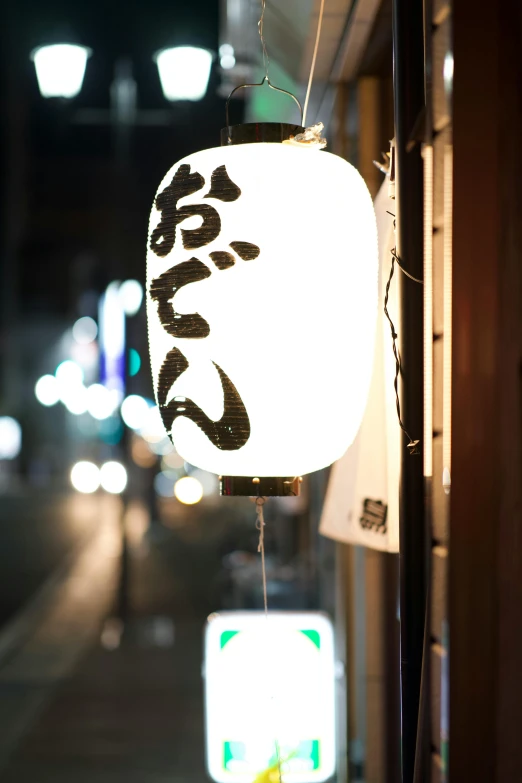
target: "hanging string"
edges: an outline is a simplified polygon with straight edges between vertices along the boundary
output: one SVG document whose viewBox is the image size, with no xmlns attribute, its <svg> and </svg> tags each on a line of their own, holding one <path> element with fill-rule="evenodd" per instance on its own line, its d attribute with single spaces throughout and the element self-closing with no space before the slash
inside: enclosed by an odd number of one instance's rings
<svg viewBox="0 0 522 783">
<path fill-rule="evenodd" d="M 268 620 L 268 605 L 267 594 L 266 571 L 265 557 L 264 536 L 264 529 L 265 525 L 263 508 L 267 498 L 258 496 L 255 501 L 256 503 L 256 515 L 257 513 L 256 527 L 259 532 L 258 552 L 261 554 L 262 578 L 263 588 L 263 599 L 265 615 Z"/>
<path fill-rule="evenodd" d="M 313 54 L 310 73 L 308 82 L 306 95 L 304 104 L 302 125 L 306 128 L 306 118 L 308 105 L 315 68 L 322 25 L 325 1 L 326 0 L 321 0 L 316 37 Z"/>
<path fill-rule="evenodd" d="M 264 36 L 264 19 L 266 8 L 266 0 L 261 0 L 261 15 L 258 24 L 258 29 L 262 47 L 263 57 L 263 64 L 265 72 L 265 79 L 269 80 L 268 79 L 268 71 L 270 63 L 267 50 L 266 43 Z"/>
<path fill-rule="evenodd" d="M 399 424 L 409 441 L 407 445 L 410 455 L 420 455 L 419 446 L 420 441 L 412 438 L 404 425 L 402 420 L 401 409 L 398 387 L 399 376 L 402 375 L 402 368 L 400 355 L 397 345 L 397 340 L 398 336 L 395 329 L 394 324 L 388 310 L 389 292 L 391 283 L 394 273 L 395 263 L 403 273 L 414 282 L 422 285 L 423 281 L 412 276 L 403 266 L 397 254 L 395 246 L 391 251 L 392 259 L 389 277 L 386 286 L 384 304 L 384 312 L 389 322 L 391 331 L 392 343 L 392 348 L 395 360 L 395 367 L 394 388 L 395 392 L 397 413 Z M 392 213 L 388 212 L 394 219 L 394 230 L 396 226 L 395 216 Z"/>
<path fill-rule="evenodd" d="M 265 617 L 268 621 L 268 604 L 267 589 L 264 532 L 265 525 L 264 514 L 264 505 L 267 498 L 258 495 L 255 499 L 256 507 L 256 527 L 259 532 L 258 551 L 261 555 L 263 594 L 263 600 Z M 277 739 L 275 739 L 275 746 L 279 783 L 282 783 L 282 779 L 281 758 L 279 744 Z"/>
</svg>

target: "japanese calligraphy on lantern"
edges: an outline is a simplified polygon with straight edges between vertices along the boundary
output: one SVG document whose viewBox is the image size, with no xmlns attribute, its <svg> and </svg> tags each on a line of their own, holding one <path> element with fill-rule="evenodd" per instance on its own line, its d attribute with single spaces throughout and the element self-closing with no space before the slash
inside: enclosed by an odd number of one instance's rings
<svg viewBox="0 0 522 783">
<path fill-rule="evenodd" d="M 151 213 L 147 262 L 149 340 L 155 391 L 163 422 L 179 453 L 189 462 L 207 470 L 226 475 L 265 476 L 295 476 L 325 466 L 342 454 L 354 437 L 364 408 L 371 365 L 377 286 L 377 256 L 375 222 L 370 196 L 360 176 L 348 163 L 332 155 L 275 144 L 248 144 L 202 151 L 177 162 L 161 183 Z M 348 240 L 353 244 L 353 253 L 342 249 Z"/>
<path fill-rule="evenodd" d="M 170 434 L 174 422 L 180 415 L 196 423 L 213 445 L 222 450 L 235 450 L 244 445 L 250 436 L 250 425 L 246 409 L 233 383 L 219 366 L 214 363 L 222 384 L 223 398 L 223 413 L 219 420 L 213 421 L 193 400 L 177 396 L 169 399 L 169 393 L 176 381 L 190 366 L 187 358 L 178 347 L 173 347 L 166 355 L 159 371 L 156 389 L 157 400 L 166 431 Z M 221 219 L 215 207 L 202 203 L 178 206 L 179 200 L 200 190 L 205 184 L 204 178 L 197 172 L 191 172 L 191 166 L 183 163 L 176 171 L 170 183 L 156 196 L 155 205 L 162 217 L 151 233 L 150 248 L 160 259 L 170 255 L 176 243 L 177 226 L 191 217 L 201 217 L 201 225 L 195 228 L 181 228 L 181 240 L 184 250 L 201 249 L 218 238 L 221 230 Z M 188 260 L 174 265 L 151 281 L 149 291 L 151 299 L 156 302 L 159 320 L 167 333 L 177 338 L 198 339 L 207 337 L 211 331 L 208 323 L 199 313 L 181 314 L 174 309 L 173 299 L 181 288 L 209 277 L 212 271 L 195 256 Z M 240 197 L 242 190 L 229 178 L 224 165 L 212 171 L 210 191 L 204 197 L 226 202 L 234 201 Z M 218 269 L 223 271 L 232 267 L 236 261 L 231 252 L 214 250 L 208 255 Z M 259 248 L 247 242 L 230 242 L 240 257 L 249 260 L 259 256 Z"/>
</svg>

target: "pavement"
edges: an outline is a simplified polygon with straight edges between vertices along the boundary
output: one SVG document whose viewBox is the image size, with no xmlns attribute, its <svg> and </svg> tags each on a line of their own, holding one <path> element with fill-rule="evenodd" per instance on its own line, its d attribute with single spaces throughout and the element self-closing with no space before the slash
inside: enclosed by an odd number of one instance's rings
<svg viewBox="0 0 522 783">
<path fill-rule="evenodd" d="M 205 515 L 188 508 L 173 516 L 166 525 L 150 524 L 145 509 L 134 502 L 123 516 L 119 499 L 107 497 L 93 506 L 96 522 L 34 595 L 0 632 L 0 783 L 201 783 L 205 781 L 203 690 L 201 675 L 203 630 L 207 614 L 219 608 L 219 577 L 223 544 L 230 532 L 228 521 L 214 513 Z"/>
</svg>

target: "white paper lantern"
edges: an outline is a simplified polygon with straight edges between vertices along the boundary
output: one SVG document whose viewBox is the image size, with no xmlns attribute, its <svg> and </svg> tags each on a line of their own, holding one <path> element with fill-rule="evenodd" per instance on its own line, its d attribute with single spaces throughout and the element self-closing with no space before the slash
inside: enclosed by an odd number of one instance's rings
<svg viewBox="0 0 522 783">
<path fill-rule="evenodd" d="M 279 143 L 254 143 L 215 148 L 195 153 L 175 164 L 161 183 L 150 217 L 147 274 L 149 340 L 155 392 L 165 426 L 179 454 L 189 463 L 224 476 L 293 477 L 323 468 L 342 456 L 355 437 L 364 412 L 372 367 L 377 301 L 378 258 L 376 224 L 371 197 L 361 176 L 349 163 L 333 154 Z"/>
</svg>

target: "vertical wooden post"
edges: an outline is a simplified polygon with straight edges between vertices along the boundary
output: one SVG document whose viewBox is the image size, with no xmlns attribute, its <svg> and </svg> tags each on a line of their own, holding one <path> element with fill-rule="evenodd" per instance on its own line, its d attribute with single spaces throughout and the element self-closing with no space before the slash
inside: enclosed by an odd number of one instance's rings
<svg viewBox="0 0 522 783">
<path fill-rule="evenodd" d="M 522 532 L 522 159 L 519 152 L 522 129 L 522 7 L 517 0 L 492 5 L 486 13 L 479 13 L 471 0 L 453 0 L 453 17 L 455 73 L 453 87 L 453 335 L 452 466 L 449 563 L 450 709 L 449 772 L 451 781 L 483 780 L 492 783 L 522 781 L 522 745 L 519 734 L 522 723 Z"/>
<path fill-rule="evenodd" d="M 397 252 L 404 266 L 415 278 L 423 279 L 423 176 L 420 146 L 411 138 L 424 108 L 424 24 L 422 3 L 417 0 L 394 0 L 393 14 L 394 91 L 395 105 Z M 417 456 L 412 456 L 407 448 L 408 439 L 404 434 L 402 442 L 400 501 L 400 577 L 401 641 L 402 763 L 402 783 L 412 783 L 414 774 L 426 611 L 426 534 L 424 518 L 424 491 L 422 443 Z M 402 419 L 413 440 L 423 438 L 423 288 L 399 272 L 400 278 L 400 317 L 399 334 L 402 371 L 400 383 Z"/>
<path fill-rule="evenodd" d="M 357 83 L 357 94 L 359 123 L 358 142 L 359 153 L 358 158 L 358 170 L 363 177 L 374 199 L 382 183 L 383 176 L 372 162 L 381 158 L 381 146 L 381 86 L 379 77 L 361 77 Z"/>
</svg>

